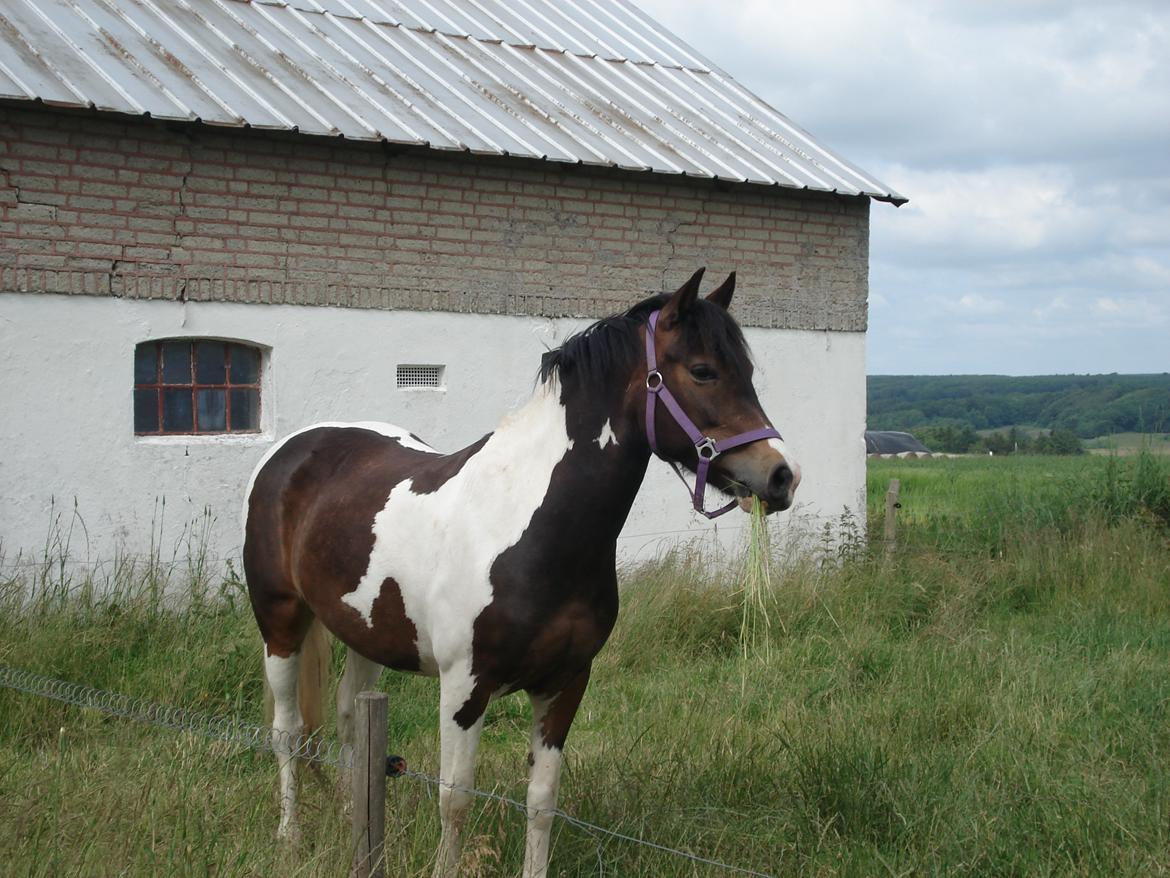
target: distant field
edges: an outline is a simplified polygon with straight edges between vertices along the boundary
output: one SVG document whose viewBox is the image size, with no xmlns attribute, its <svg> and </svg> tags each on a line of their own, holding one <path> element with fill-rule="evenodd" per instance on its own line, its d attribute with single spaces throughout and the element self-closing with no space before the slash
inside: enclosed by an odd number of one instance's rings
<svg viewBox="0 0 1170 878">
<path fill-rule="evenodd" d="M 1128 432 L 1108 435 L 1085 441 L 1085 448 L 1094 454 L 1103 454 L 1116 453 L 1125 455 L 1138 453 L 1145 450 L 1155 454 L 1170 454 L 1170 433 L 1148 433 Z"/>
</svg>

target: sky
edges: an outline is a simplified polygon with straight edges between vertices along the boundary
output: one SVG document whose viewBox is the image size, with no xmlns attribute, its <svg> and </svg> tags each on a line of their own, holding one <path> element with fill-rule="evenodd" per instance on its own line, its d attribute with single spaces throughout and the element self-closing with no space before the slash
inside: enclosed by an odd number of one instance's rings
<svg viewBox="0 0 1170 878">
<path fill-rule="evenodd" d="M 868 370 L 870 374 L 1038 374 L 1170 372 L 1170 1 L 1162 0 L 746 0 L 730 3 L 693 0 L 633 0 L 638 6 L 829 147 L 911 200 L 900 208 L 875 201 L 871 206 Z"/>
</svg>

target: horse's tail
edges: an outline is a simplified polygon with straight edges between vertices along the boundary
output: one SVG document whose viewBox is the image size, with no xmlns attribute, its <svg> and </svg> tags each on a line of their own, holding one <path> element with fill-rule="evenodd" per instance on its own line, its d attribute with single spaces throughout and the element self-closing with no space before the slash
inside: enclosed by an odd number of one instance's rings
<svg viewBox="0 0 1170 878">
<path fill-rule="evenodd" d="M 324 726 L 323 694 L 329 690 L 331 671 L 331 637 L 327 628 L 315 617 L 302 643 L 299 656 L 298 679 L 298 702 L 305 733 L 310 734 L 318 731 Z M 266 724 L 272 725 L 274 713 L 274 698 L 265 674 L 264 681 L 264 714 Z"/>
<path fill-rule="evenodd" d="M 329 691 L 331 664 L 331 638 L 329 632 L 318 619 L 314 618 L 302 646 L 300 656 L 298 686 L 299 705 L 306 733 L 312 733 L 321 729 L 324 723 L 323 704 L 323 694 Z"/>
</svg>

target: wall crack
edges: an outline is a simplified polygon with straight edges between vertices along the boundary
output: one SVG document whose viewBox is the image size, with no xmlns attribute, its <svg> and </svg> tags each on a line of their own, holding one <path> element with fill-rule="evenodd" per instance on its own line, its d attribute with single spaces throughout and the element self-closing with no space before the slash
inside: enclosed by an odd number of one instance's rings
<svg viewBox="0 0 1170 878">
<path fill-rule="evenodd" d="M 0 164 L 0 179 L 3 183 L 0 188 L 12 190 L 15 204 L 48 209 L 46 213 L 49 219 L 56 220 L 57 216 L 57 205 L 51 202 L 39 201 L 27 197 L 20 186 L 13 179 L 13 172 Z"/>
<path fill-rule="evenodd" d="M 665 242 L 670 249 L 661 274 L 660 287 L 663 292 L 673 291 L 674 287 L 669 285 L 668 276 L 672 269 L 677 253 L 675 237 L 680 231 L 700 228 L 703 214 L 708 212 L 711 196 L 709 191 L 702 200 L 699 207 L 695 212 L 693 218 L 674 220 L 672 226 L 665 230 Z M 686 272 L 688 276 L 701 266 L 690 266 Z"/>
<path fill-rule="evenodd" d="M 189 178 L 194 171 L 194 157 L 193 148 L 195 140 L 193 132 L 185 131 L 181 143 L 183 144 L 186 167 L 182 170 L 182 174 L 176 194 L 178 206 L 178 210 L 175 215 L 173 229 L 174 239 L 172 250 L 184 251 L 184 235 L 181 224 L 187 218 L 187 202 Z M 180 291 L 180 296 L 185 295 L 185 284 L 184 290 Z M 176 255 L 172 251 L 172 258 Z"/>
</svg>

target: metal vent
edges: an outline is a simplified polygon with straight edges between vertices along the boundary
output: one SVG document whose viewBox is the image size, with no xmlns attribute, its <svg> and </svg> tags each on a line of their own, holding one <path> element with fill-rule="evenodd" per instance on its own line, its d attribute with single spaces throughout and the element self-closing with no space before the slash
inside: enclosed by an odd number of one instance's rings
<svg viewBox="0 0 1170 878">
<path fill-rule="evenodd" d="M 445 365 L 398 364 L 397 369 L 396 383 L 398 389 L 407 390 L 427 389 L 434 390 L 444 390 Z"/>
</svg>

